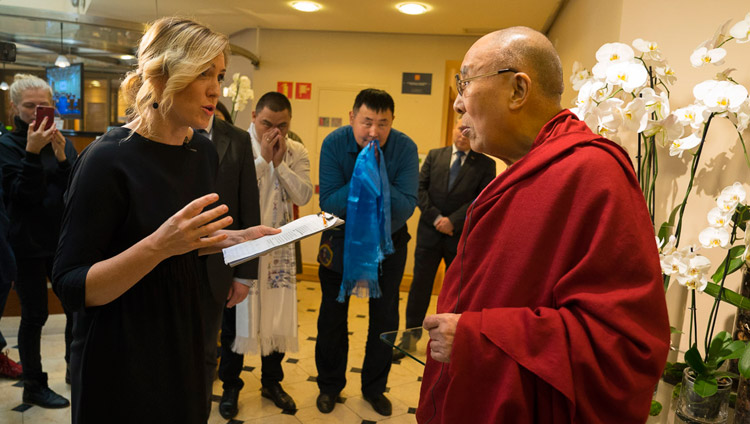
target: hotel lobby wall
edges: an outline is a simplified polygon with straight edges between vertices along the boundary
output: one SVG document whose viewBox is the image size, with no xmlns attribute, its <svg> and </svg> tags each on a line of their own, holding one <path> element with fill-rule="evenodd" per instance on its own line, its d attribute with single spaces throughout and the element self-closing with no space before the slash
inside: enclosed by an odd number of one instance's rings
<svg viewBox="0 0 750 424">
<path fill-rule="evenodd" d="M 705 40 L 713 36 L 717 28 L 729 19 L 734 23 L 740 20 L 750 11 L 746 1 L 738 0 L 715 2 L 688 0 L 679 3 L 638 0 L 606 2 L 607 7 L 594 0 L 571 0 L 552 29 L 551 40 L 556 41 L 563 60 L 565 76 L 569 78 L 573 62 L 577 60 L 590 69 L 596 62 L 594 55 L 599 46 L 607 42 L 617 41 L 629 44 L 637 38 L 656 41 L 677 75 L 677 81 L 670 89 L 672 110 L 683 107 L 693 102 L 692 88 L 699 82 L 713 78 L 715 74 L 727 68 L 737 68 L 731 76 L 746 87 L 750 87 L 750 44 L 727 43 L 724 47 L 728 51 L 726 63 L 719 66 L 709 65 L 699 68 L 692 68 L 689 57 L 693 50 Z M 741 180 L 746 190 L 750 190 L 750 176 L 736 132 L 727 119 L 716 119 L 712 122 L 707 142 L 702 154 L 692 193 L 687 205 L 680 246 L 691 244 L 698 245 L 697 234 L 707 226 L 706 213 L 715 205 L 714 200 L 723 187 Z M 681 200 L 689 180 L 688 169 L 693 156 L 685 153 L 682 158 L 670 157 L 666 148 L 659 148 L 659 175 L 656 189 L 657 201 L 656 221 L 660 224 Z M 689 327 L 687 290 L 674 282 L 667 293 L 671 324 L 687 333 Z M 699 331 L 704 330 L 713 298 L 707 295 L 698 295 Z M 721 309 L 716 331 L 731 329 L 736 309 L 724 303 Z M 723 259 L 726 250 L 715 248 L 700 251 L 712 261 L 712 273 Z M 682 352 L 688 348 L 688 337 L 673 336 L 673 342 Z M 569 107 L 576 94 L 567 82 L 563 105 Z M 634 136 L 627 136 L 622 138 L 624 147 L 634 154 L 636 147 Z M 738 291 L 741 276 L 734 274 L 728 278 L 727 287 Z M 746 131 L 743 136 L 748 144 L 750 140 L 750 132 Z"/>
<path fill-rule="evenodd" d="M 227 79 L 237 72 L 251 77 L 256 101 L 267 91 L 276 91 L 278 81 L 304 82 L 312 84 L 311 100 L 291 100 L 293 111 L 292 128 L 303 140 L 310 154 L 312 182 L 317 186 L 320 147 L 324 136 L 331 128 L 319 128 L 318 117 L 342 117 L 342 125 L 348 125 L 348 115 L 358 91 L 370 87 L 384 89 L 393 96 L 395 103 L 395 119 L 393 127 L 408 134 L 416 143 L 420 154 L 442 146 L 441 132 L 445 102 L 446 60 L 459 60 L 478 37 L 460 36 L 431 36 L 309 31 L 259 30 L 251 29 L 232 35 L 231 42 L 256 53 L 262 62 L 256 71 L 248 60 L 235 56 L 230 60 Z M 432 73 L 431 95 L 401 94 L 402 72 Z M 419 212 L 418 208 L 408 222 L 411 236 L 406 272 L 405 285 L 413 271 L 413 256 Z M 316 264 L 319 235 L 302 241 L 302 259 L 305 264 Z M 236 124 L 242 128 L 250 127 L 252 103 L 238 115 Z M 317 212 L 320 207 L 317 193 L 308 205 L 301 208 L 301 215 Z M 339 111 L 334 115 L 331 111 L 331 101 L 337 102 Z M 223 99 L 229 107 L 229 99 Z"/>
</svg>

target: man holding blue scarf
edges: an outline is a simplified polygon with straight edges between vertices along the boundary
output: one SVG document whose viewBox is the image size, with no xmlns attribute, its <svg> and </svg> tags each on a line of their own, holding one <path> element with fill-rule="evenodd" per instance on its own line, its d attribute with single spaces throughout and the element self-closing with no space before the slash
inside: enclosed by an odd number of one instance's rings
<svg viewBox="0 0 750 424">
<path fill-rule="evenodd" d="M 416 145 L 406 134 L 392 128 L 394 105 L 392 97 L 384 90 L 364 89 L 357 95 L 350 116 L 350 125 L 339 128 L 326 137 L 320 150 L 320 209 L 346 219 L 346 225 L 323 232 L 318 257 L 322 299 L 319 313 L 316 351 L 317 381 L 320 391 L 317 401 L 317 408 L 325 414 L 332 411 L 346 382 L 348 343 L 347 321 L 350 294 L 369 296 L 369 327 L 362 373 L 362 395 L 380 415 L 392 415 L 391 402 L 383 395 L 391 365 L 391 348 L 378 339 L 381 332 L 398 330 L 398 290 L 405 267 L 409 235 L 406 222 L 416 207 L 418 186 L 418 157 Z"/>
</svg>

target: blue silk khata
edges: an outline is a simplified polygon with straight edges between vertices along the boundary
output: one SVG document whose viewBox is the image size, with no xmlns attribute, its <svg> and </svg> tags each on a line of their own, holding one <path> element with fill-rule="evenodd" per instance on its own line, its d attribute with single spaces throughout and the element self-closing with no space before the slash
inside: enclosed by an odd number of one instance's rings
<svg viewBox="0 0 750 424">
<path fill-rule="evenodd" d="M 358 155 L 351 180 L 347 204 L 342 284 L 337 301 L 344 302 L 347 295 L 376 298 L 381 296 L 378 278 L 380 264 L 385 257 L 394 252 L 391 236 L 391 205 L 389 183 L 384 161 L 377 159 L 383 157 L 378 140 L 372 140 Z"/>
</svg>

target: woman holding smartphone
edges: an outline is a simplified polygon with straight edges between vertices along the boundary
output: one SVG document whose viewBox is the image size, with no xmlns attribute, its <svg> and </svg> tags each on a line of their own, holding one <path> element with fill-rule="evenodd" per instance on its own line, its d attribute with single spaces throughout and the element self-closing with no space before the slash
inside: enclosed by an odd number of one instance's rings
<svg viewBox="0 0 750 424">
<path fill-rule="evenodd" d="M 191 129 L 208 127 L 226 70 L 228 38 L 188 19 L 162 18 L 153 23 L 144 35 L 138 49 L 138 68 L 127 75 L 120 89 L 131 108 L 131 121 L 125 127 L 112 130 L 86 148 L 76 164 L 66 196 L 66 205 L 53 282 L 54 289 L 68 308 L 77 313 L 71 359 L 73 423 L 205 423 L 208 419 L 200 286 L 207 283 L 205 260 L 198 254 L 214 252 L 237 242 L 279 232 L 264 226 L 235 231 L 219 230 L 232 222 L 225 205 L 214 206 L 219 197 L 212 192 L 219 159 L 212 142 Z"/>
<path fill-rule="evenodd" d="M 19 354 L 23 368 L 24 389 L 22 398 L 24 402 L 47 408 L 59 408 L 69 406 L 69 401 L 48 388 L 47 375 L 43 371 L 40 352 L 41 333 L 48 316 L 47 289 L 47 279 L 51 276 L 53 259 L 57 245 L 63 211 L 63 196 L 72 165 L 76 158 L 76 152 L 71 142 L 66 140 L 56 127 L 50 115 L 38 120 L 36 114 L 38 108 L 51 108 L 53 92 L 44 80 L 31 75 L 17 74 L 10 88 L 11 106 L 14 113 L 15 130 L 0 137 L 0 163 L 5 204 L 7 208 L 10 221 L 10 242 L 15 255 L 18 270 L 15 287 L 21 303 L 21 320 L 18 335 Z M 66 312 L 66 363 L 69 358 L 72 321 Z"/>
</svg>

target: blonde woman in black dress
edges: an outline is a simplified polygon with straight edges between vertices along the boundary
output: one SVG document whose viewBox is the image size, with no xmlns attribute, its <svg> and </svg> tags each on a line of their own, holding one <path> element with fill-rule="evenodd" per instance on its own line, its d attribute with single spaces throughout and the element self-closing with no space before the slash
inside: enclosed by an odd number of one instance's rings
<svg viewBox="0 0 750 424">
<path fill-rule="evenodd" d="M 220 248 L 279 231 L 264 226 L 237 231 L 220 230 L 232 222 L 224 205 L 211 206 L 219 200 L 212 190 L 219 159 L 209 140 L 191 130 L 208 126 L 225 72 L 228 49 L 228 38 L 192 21 L 178 18 L 163 18 L 153 23 L 140 42 L 137 67 L 123 82 L 122 91 L 132 108 L 132 121 L 123 128 L 113 129 L 87 148 L 76 163 L 68 190 L 61 237 L 56 259 L 53 286 L 67 308 L 77 312 L 71 358 L 73 423 L 206 423 L 206 393 L 199 286 L 206 283 L 205 261 L 198 254 L 217 252 Z"/>
</svg>

